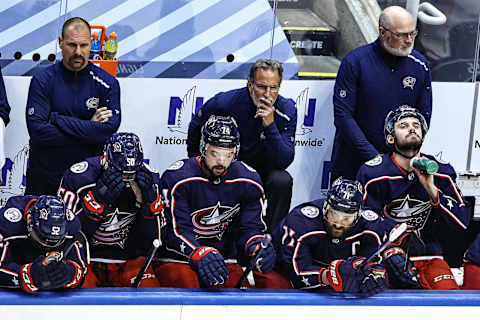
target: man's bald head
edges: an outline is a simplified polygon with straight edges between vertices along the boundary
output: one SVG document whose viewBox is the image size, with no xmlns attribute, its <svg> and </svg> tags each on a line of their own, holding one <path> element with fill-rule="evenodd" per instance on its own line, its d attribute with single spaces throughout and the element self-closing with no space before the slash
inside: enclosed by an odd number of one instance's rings
<svg viewBox="0 0 480 320">
<path fill-rule="evenodd" d="M 398 6 L 391 6 L 386 8 L 381 12 L 379 20 L 379 25 L 384 26 L 388 28 L 394 28 L 413 27 L 414 22 L 412 16 L 405 8 Z"/>
<path fill-rule="evenodd" d="M 65 30 L 71 27 L 78 32 L 82 31 L 83 28 L 87 28 L 89 33 L 91 33 L 91 28 L 88 22 L 82 18 L 80 17 L 75 17 L 71 18 L 66 21 L 65 22 L 62 27 L 62 38 L 65 37 Z"/>
</svg>

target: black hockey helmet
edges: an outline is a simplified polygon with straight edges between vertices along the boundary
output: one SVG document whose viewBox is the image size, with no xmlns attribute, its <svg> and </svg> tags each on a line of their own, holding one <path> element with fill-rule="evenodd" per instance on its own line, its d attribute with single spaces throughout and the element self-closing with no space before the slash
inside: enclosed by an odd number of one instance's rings
<svg viewBox="0 0 480 320">
<path fill-rule="evenodd" d="M 355 220 L 351 225 L 355 224 L 358 219 L 361 206 L 363 199 L 363 188 L 360 182 L 352 180 L 344 179 L 341 177 L 335 180 L 328 191 L 323 211 L 323 216 L 326 221 L 327 219 L 328 207 L 347 214 L 356 214 Z"/>
<path fill-rule="evenodd" d="M 104 148 L 105 164 L 105 168 L 113 167 L 122 172 L 128 180 L 128 176 L 133 175 L 142 168 L 144 156 L 143 149 L 139 138 L 135 133 L 120 132 L 118 133 L 114 133 L 107 141 Z"/>
<path fill-rule="evenodd" d="M 387 139 L 388 135 L 394 135 L 395 123 L 401 119 L 409 117 L 413 117 L 418 119 L 421 125 L 422 131 L 422 142 L 428 130 L 428 126 L 426 121 L 423 115 L 415 108 L 408 105 L 402 105 L 397 107 L 393 110 L 388 113 L 385 119 L 384 130 L 384 134 L 387 146 L 391 146 Z"/>
<path fill-rule="evenodd" d="M 207 121 L 203 126 L 201 130 L 200 150 L 202 157 L 205 157 L 207 144 L 219 147 L 228 148 L 236 148 L 235 155 L 235 159 L 237 158 L 240 147 L 240 134 L 236 123 L 233 117 L 229 116 L 221 116 L 211 115 Z"/>
<path fill-rule="evenodd" d="M 57 196 L 50 196 L 42 195 L 28 208 L 27 215 L 27 230 L 31 238 L 42 248 L 46 250 L 57 247 L 63 243 L 67 232 L 66 228 L 67 222 L 67 209 L 63 200 Z"/>
</svg>

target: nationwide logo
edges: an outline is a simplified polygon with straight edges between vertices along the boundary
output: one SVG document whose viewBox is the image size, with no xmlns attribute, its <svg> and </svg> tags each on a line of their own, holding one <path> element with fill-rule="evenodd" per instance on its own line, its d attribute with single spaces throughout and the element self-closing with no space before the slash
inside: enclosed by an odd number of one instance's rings
<svg viewBox="0 0 480 320">
<path fill-rule="evenodd" d="M 300 92 L 295 101 L 296 107 L 299 114 L 298 118 L 296 136 L 308 134 L 312 132 L 312 128 L 314 125 L 315 119 L 316 103 L 316 99 L 312 98 L 309 98 L 309 88 L 307 87 Z M 303 117 L 300 116 L 303 115 Z"/>
<path fill-rule="evenodd" d="M 170 98 L 169 112 L 168 117 L 168 129 L 172 132 L 177 132 L 185 134 L 189 133 L 188 132 L 188 127 L 189 123 L 198 110 L 203 104 L 204 97 L 196 97 L 197 86 L 194 86 L 188 90 L 182 98 L 174 96 Z"/>
<path fill-rule="evenodd" d="M 13 159 L 6 157 L 4 165 L 1 172 L 0 197 L 0 207 L 4 206 L 9 198 L 13 196 L 19 195 L 23 195 L 25 190 L 25 182 L 26 180 L 25 175 L 28 161 L 29 149 L 28 143 L 17 153 Z"/>
</svg>

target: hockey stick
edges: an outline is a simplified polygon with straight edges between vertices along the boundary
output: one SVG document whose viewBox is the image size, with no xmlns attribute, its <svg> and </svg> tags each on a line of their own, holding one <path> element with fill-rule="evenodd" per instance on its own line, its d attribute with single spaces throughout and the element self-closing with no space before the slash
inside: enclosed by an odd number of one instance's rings
<svg viewBox="0 0 480 320">
<path fill-rule="evenodd" d="M 250 272 L 252 271 L 255 266 L 256 262 L 258 258 L 266 247 L 271 243 L 272 238 L 270 234 L 265 234 L 265 238 L 262 241 L 260 245 L 261 247 L 255 255 L 251 258 L 249 266 L 246 268 L 236 285 L 235 288 L 240 288 Z"/>
<path fill-rule="evenodd" d="M 389 245 L 397 239 L 407 230 L 408 226 L 405 222 L 401 224 L 397 225 L 390 231 L 389 235 L 388 240 L 384 243 L 368 258 L 361 264 L 364 265 L 370 262 L 378 255 L 384 251 L 388 245 Z"/>
<path fill-rule="evenodd" d="M 161 244 L 160 240 L 158 239 L 154 239 L 153 242 L 153 248 L 152 248 L 148 257 L 145 261 L 141 269 L 137 275 L 133 284 L 132 287 L 137 288 L 138 288 L 143 277 L 146 271 L 154 257 L 157 251 Z"/>
</svg>

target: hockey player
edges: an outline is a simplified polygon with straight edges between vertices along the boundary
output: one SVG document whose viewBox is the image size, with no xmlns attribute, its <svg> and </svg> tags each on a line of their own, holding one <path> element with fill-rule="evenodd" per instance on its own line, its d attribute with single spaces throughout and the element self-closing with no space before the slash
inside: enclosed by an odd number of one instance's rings
<svg viewBox="0 0 480 320">
<path fill-rule="evenodd" d="M 362 264 L 366 258 L 375 252 L 384 240 L 385 228 L 383 223 L 377 214 L 371 211 L 361 211 L 360 207 L 362 200 L 362 186 L 357 181 L 345 180 L 338 178 L 328 191 L 326 197 L 302 204 L 294 208 L 282 222 L 274 234 L 273 239 L 278 252 L 278 266 L 287 273 L 290 280 L 295 288 L 306 289 L 314 289 L 328 286 L 339 292 L 375 294 L 382 291 L 387 287 L 386 272 L 382 265 L 375 263 Z"/>
<path fill-rule="evenodd" d="M 167 227 L 167 258 L 156 264 L 156 273 L 162 286 L 185 287 L 234 287 L 241 276 L 242 270 L 236 259 L 245 264 L 258 252 L 266 227 L 262 218 L 264 195 L 262 184 L 257 172 L 240 161 L 235 161 L 240 147 L 240 134 L 233 118 L 212 115 L 202 128 L 201 143 L 201 156 L 178 161 L 172 164 L 163 174 L 161 179 L 162 191 L 165 196 Z M 257 270 L 264 273 L 271 270 L 275 262 L 275 252 L 271 243 L 262 252 L 256 263 Z"/>
<path fill-rule="evenodd" d="M 103 287 L 107 286 L 124 287 L 132 286 L 137 274 L 141 268 L 146 254 L 154 239 L 160 236 L 160 217 L 163 206 L 158 189 L 159 175 L 143 163 L 143 150 L 138 136 L 132 133 L 115 133 L 107 140 L 103 156 L 89 158 L 72 166 L 64 175 L 59 192 L 67 204 L 80 217 L 82 227 L 91 245 L 91 258 L 90 271 L 87 276 L 84 287 Z M 141 284 L 146 287 L 159 286 L 152 271 L 148 269 Z"/>
<path fill-rule="evenodd" d="M 80 230 L 80 222 L 71 211 L 67 209 L 63 201 L 57 196 L 14 196 L 9 199 L 4 207 L 0 211 L 0 287 L 7 288 L 20 288 L 29 293 L 33 293 L 42 290 L 68 289 L 81 286 L 87 269 L 86 262 L 87 243 L 85 237 Z"/>
<path fill-rule="evenodd" d="M 384 131 L 386 142 L 393 151 L 367 162 L 359 170 L 357 178 L 365 186 L 364 205 L 375 211 L 380 212 L 391 222 L 407 222 L 410 233 L 400 241 L 398 247 L 392 248 L 385 253 L 385 263 L 394 287 L 412 287 L 411 274 L 404 274 L 412 271 L 411 262 L 417 270 L 420 286 L 425 289 L 459 289 L 449 268 L 444 260 L 437 230 L 440 225 L 448 226 L 454 230 L 464 231 L 469 224 L 469 211 L 456 184 L 456 173 L 450 164 L 437 160 L 433 156 L 419 153 L 428 127 L 422 114 L 410 106 L 402 105 L 389 113 L 385 120 Z M 414 157 L 421 157 L 438 163 L 439 168 L 436 174 L 428 174 L 412 166 L 411 161 Z"/>
</svg>

